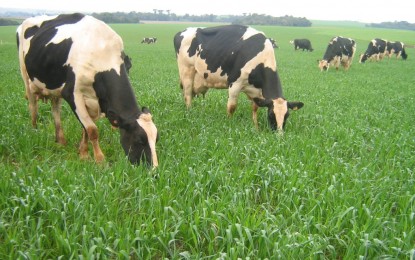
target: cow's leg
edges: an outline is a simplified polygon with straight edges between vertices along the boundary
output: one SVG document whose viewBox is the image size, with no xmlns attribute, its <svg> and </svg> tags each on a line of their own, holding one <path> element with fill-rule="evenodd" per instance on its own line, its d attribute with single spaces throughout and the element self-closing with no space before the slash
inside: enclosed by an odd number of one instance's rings
<svg viewBox="0 0 415 260">
<path fill-rule="evenodd" d="M 193 87 L 195 74 L 195 70 L 194 67 L 190 67 L 192 68 L 184 68 L 180 69 L 181 87 L 182 87 L 183 95 L 187 108 L 190 108 L 192 102 L 193 92 Z M 185 65 L 181 65 L 178 67 L 185 67 Z"/>
<path fill-rule="evenodd" d="M 99 143 L 99 135 L 97 127 L 89 115 L 86 106 L 84 98 L 82 93 L 74 93 L 74 100 L 76 109 L 76 113 L 82 125 L 83 125 L 87 135 L 92 144 L 94 153 L 94 157 L 96 162 L 100 162 L 104 161 L 105 157 L 100 148 Z M 86 137 L 83 136 L 81 143 L 80 148 L 84 146 L 82 146 L 82 142 L 85 142 Z M 80 150 L 80 154 L 82 153 L 81 148 Z"/>
<path fill-rule="evenodd" d="M 51 99 L 52 109 L 53 119 L 54 117 L 55 130 L 55 134 L 56 142 L 61 144 L 64 145 L 66 144 L 66 139 L 65 141 L 63 130 L 61 126 L 61 116 L 60 118 L 62 99 L 59 97 L 54 97 L 52 98 Z"/>
<path fill-rule="evenodd" d="M 254 124 L 257 130 L 258 129 L 259 129 L 257 117 L 257 112 L 259 107 L 257 106 L 255 102 L 252 102 L 252 112 L 253 112 L 252 116 Z"/>
<path fill-rule="evenodd" d="M 88 136 L 84 128 L 82 130 L 82 137 L 79 146 L 79 151 L 80 157 L 83 161 L 84 160 L 89 158 L 88 151 Z"/>
<path fill-rule="evenodd" d="M 237 106 L 237 102 L 239 94 L 240 94 L 241 88 L 240 84 L 234 83 L 229 89 L 229 93 L 227 105 L 227 112 L 228 116 L 232 116 L 235 111 Z"/>
<path fill-rule="evenodd" d="M 26 97 L 28 100 L 29 106 L 28 104 L 30 115 L 31 113 L 31 122 L 33 127 L 36 128 L 37 126 L 38 107 L 38 99 L 36 94 L 32 93 L 30 86 L 31 86 L 29 82 L 26 81 Z"/>
</svg>

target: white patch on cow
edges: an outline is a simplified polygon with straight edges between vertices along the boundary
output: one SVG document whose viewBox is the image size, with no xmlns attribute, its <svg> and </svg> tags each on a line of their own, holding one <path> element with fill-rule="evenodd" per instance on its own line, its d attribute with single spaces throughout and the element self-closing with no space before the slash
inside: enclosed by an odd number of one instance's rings
<svg viewBox="0 0 415 260">
<path fill-rule="evenodd" d="M 287 102 L 285 99 L 281 98 L 278 98 L 273 100 L 273 110 L 276 118 L 278 131 L 279 130 L 282 131 L 283 129 L 283 125 L 286 112 L 287 114 L 288 109 Z"/>
<path fill-rule="evenodd" d="M 152 120 L 152 115 L 148 113 L 144 113 L 140 115 L 141 116 L 137 119 L 137 123 L 143 128 L 146 133 L 148 138 L 148 142 L 151 150 L 152 158 L 152 163 L 153 167 L 157 167 L 158 165 L 158 160 L 156 150 L 157 130 L 156 126 L 155 125 Z"/>
<path fill-rule="evenodd" d="M 253 29 L 255 28 L 249 27 L 248 28 L 242 37 L 243 40 L 245 40 L 249 38 L 254 35 L 261 34 L 265 35 L 264 34 L 264 33 L 260 31 Z"/>
<path fill-rule="evenodd" d="M 64 84 L 58 88 L 52 89 L 47 89 L 45 84 L 37 79 L 38 78 L 34 78 L 34 79 L 29 85 L 29 86 L 31 93 L 38 95 L 40 95 L 39 98 L 51 96 L 58 97 L 62 96 L 61 95 L 61 91 L 64 85 Z"/>
<path fill-rule="evenodd" d="M 67 38 L 65 35 L 70 34 L 73 42 L 68 58 L 67 63 L 72 66 L 76 75 L 83 75 L 85 83 L 92 83 L 96 74 L 96 73 L 106 71 L 113 69 L 120 75 L 120 66 L 123 62 L 121 55 L 124 48 L 123 46 L 123 42 L 120 36 L 103 22 L 95 19 L 89 16 L 85 16 L 82 20 L 75 24 L 68 24 L 57 27 L 58 32 L 51 42 L 58 43 Z"/>
</svg>

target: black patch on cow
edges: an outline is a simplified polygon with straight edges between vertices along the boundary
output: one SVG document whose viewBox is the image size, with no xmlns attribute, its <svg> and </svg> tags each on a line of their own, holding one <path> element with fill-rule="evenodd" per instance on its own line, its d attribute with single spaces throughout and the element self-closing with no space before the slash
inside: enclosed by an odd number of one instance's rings
<svg viewBox="0 0 415 260">
<path fill-rule="evenodd" d="M 252 85 L 256 88 L 262 89 L 262 93 L 265 99 L 275 99 L 283 96 L 281 82 L 278 73 L 274 71 L 269 67 L 265 67 L 263 63 L 257 65 L 255 69 L 253 69 L 249 75 L 248 79 L 248 83 Z"/>
<path fill-rule="evenodd" d="M 80 13 L 75 13 L 71 14 L 62 14 L 53 19 L 44 21 L 41 25 L 41 28 L 58 27 L 64 25 L 71 24 L 75 24 L 77 23 L 85 17 L 85 15 Z"/>
<path fill-rule="evenodd" d="M 123 115 L 125 121 L 136 120 L 141 112 L 138 107 L 137 102 L 126 72 L 125 65 L 121 64 L 120 71 L 120 76 L 113 68 L 109 71 L 100 72 L 95 75 L 93 87 L 98 98 L 101 111 L 106 114 L 111 124 L 115 126 L 118 126 L 115 118 L 111 118 L 111 115 Z"/>
<path fill-rule="evenodd" d="M 178 54 L 181 46 L 182 41 L 184 37 L 184 36 L 180 35 L 185 31 L 181 31 L 175 34 L 177 35 L 174 36 L 174 40 L 173 41 L 176 54 L 176 58 Z"/>
<path fill-rule="evenodd" d="M 61 92 L 62 97 L 64 98 L 66 102 L 70 105 L 71 109 L 75 112 L 76 106 L 75 107 L 74 96 L 75 76 L 72 67 L 68 66 L 67 71 L 65 79 L 65 83 L 64 87 Z M 73 113 L 77 116 L 78 117 L 77 113 Z"/>
<path fill-rule="evenodd" d="M 68 59 L 69 52 L 73 42 L 70 38 L 64 40 L 58 44 L 51 43 L 45 46 L 48 41 L 49 43 L 48 37 L 42 37 L 46 34 L 36 34 L 31 41 L 31 45 L 28 53 L 25 57 L 25 62 L 29 76 L 32 81 L 36 78 L 46 84 L 47 89 L 55 89 L 61 87 L 66 80 L 68 69 L 68 65 L 65 65 Z"/>
<path fill-rule="evenodd" d="M 31 37 L 36 34 L 36 33 L 39 29 L 41 27 L 37 26 L 33 26 L 28 28 L 27 28 L 24 33 L 24 38 L 27 39 Z"/>
</svg>

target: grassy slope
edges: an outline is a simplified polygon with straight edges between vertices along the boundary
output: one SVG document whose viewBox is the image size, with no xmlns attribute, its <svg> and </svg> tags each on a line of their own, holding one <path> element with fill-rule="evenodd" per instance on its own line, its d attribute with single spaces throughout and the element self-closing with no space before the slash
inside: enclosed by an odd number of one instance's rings
<svg viewBox="0 0 415 260">
<path fill-rule="evenodd" d="M 180 92 L 172 42 L 173 35 L 187 26 L 183 24 L 146 24 L 142 25 L 113 25 L 125 40 L 125 49 L 133 60 L 131 79 L 140 104 L 151 107 L 161 138 L 158 144 L 160 167 L 154 172 L 127 164 L 119 143 L 119 134 L 111 129 L 105 119 L 99 122 L 102 148 L 108 160 L 102 165 L 78 160 L 77 147 L 81 132 L 79 124 L 65 103 L 63 110 L 63 125 L 69 144 L 64 148 L 54 143 L 54 131 L 49 105 L 41 104 L 39 129 L 31 129 L 22 82 L 19 74 L 13 27 L 0 28 L 0 37 L 4 42 L 0 47 L 1 64 L 0 95 L 2 101 L 0 133 L 0 164 L 3 180 L 0 184 L 0 257 L 55 258 L 82 255 L 86 257 L 151 259 L 164 257 L 193 259 L 227 257 L 234 259 L 241 257 L 263 258 L 277 256 L 284 259 L 382 257 L 407 258 L 412 254 L 415 240 L 414 217 L 414 156 L 415 144 L 413 123 L 415 118 L 414 84 L 415 51 L 410 48 L 408 61 L 386 60 L 380 63 L 354 64 L 348 72 L 331 70 L 322 74 L 317 67 L 317 60 L 322 57 L 328 41 L 332 36 L 341 35 L 356 39 L 359 53 L 364 51 L 370 38 L 378 37 L 410 43 L 414 38 L 413 32 L 364 28 L 324 26 L 310 28 L 258 27 L 279 43 L 276 55 L 285 95 L 289 100 L 302 100 L 306 107 L 291 114 L 284 137 L 279 137 L 267 129 L 264 110 L 260 112 L 260 132 L 254 129 L 251 119 L 249 103 L 242 94 L 234 118 L 226 117 L 226 91 L 209 91 L 205 99 L 194 99 L 192 110 L 186 111 Z M 315 49 L 312 53 L 295 51 L 288 41 L 297 37 L 309 37 Z M 156 36 L 160 40 L 156 45 L 140 45 L 143 36 Z"/>
</svg>

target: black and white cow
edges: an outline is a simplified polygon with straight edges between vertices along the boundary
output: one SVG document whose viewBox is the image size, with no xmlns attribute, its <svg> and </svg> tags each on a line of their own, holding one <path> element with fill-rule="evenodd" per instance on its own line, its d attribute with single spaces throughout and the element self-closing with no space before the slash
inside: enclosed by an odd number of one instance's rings
<svg viewBox="0 0 415 260">
<path fill-rule="evenodd" d="M 304 51 L 305 50 L 312 52 L 314 49 L 312 47 L 311 43 L 309 39 L 295 39 L 289 42 L 294 45 L 294 49 L 296 50 L 301 49 Z"/>
<path fill-rule="evenodd" d="M 123 42 L 120 36 L 104 23 L 90 16 L 77 13 L 54 16 L 44 16 L 29 18 L 20 25 L 17 30 L 17 37 L 21 75 L 24 81 L 32 119 L 32 125 L 36 126 L 38 99 L 50 99 L 52 103 L 52 110 L 55 123 L 57 143 L 66 143 L 60 123 L 60 114 L 61 98 L 65 99 L 70 106 L 83 127 L 83 133 L 79 148 L 80 158 L 88 158 L 88 138 L 92 143 L 95 161 L 100 162 L 105 159 L 99 145 L 98 129 L 94 122 L 104 114 L 108 118 L 112 125 L 120 129 L 121 144 L 131 163 L 139 164 L 142 160 L 154 166 L 158 165 L 155 143 L 158 135 L 149 110 L 145 108 L 140 109 L 138 105 L 126 71 Z"/>
<path fill-rule="evenodd" d="M 387 43 L 386 52 L 386 56 L 387 54 L 388 58 L 391 58 L 392 55 L 395 55 L 397 59 L 401 56 L 403 60 L 406 60 L 408 56 L 405 50 L 405 47 L 403 42 L 397 41 L 395 42 L 389 42 Z"/>
<path fill-rule="evenodd" d="M 300 102 L 289 102 L 284 98 L 281 83 L 277 71 L 274 50 L 270 41 L 264 34 L 250 27 L 238 25 L 226 25 L 208 28 L 188 28 L 176 34 L 174 38 L 174 43 L 179 71 L 180 81 L 186 105 L 190 108 L 193 96 L 206 93 L 209 88 L 228 89 L 229 93 L 227 108 L 227 112 L 230 117 L 237 107 L 237 100 L 240 92 L 244 92 L 252 101 L 253 118 L 254 124 L 258 129 L 257 116 L 258 107 L 268 107 L 268 122 L 272 129 L 282 131 L 289 113 L 289 109 L 297 110 L 304 105 Z"/>
<path fill-rule="evenodd" d="M 382 60 L 386 52 L 387 41 L 382 39 L 376 38 L 372 40 L 371 40 L 364 54 L 361 54 L 360 57 L 359 62 L 362 63 L 369 59 L 373 60 L 378 61 Z"/>
<path fill-rule="evenodd" d="M 318 60 L 320 71 L 327 70 L 331 65 L 335 67 L 337 71 L 341 64 L 346 70 L 348 70 L 352 62 L 355 53 L 356 47 L 356 43 L 353 39 L 349 38 L 345 38 L 340 36 L 336 36 L 331 39 L 328 45 L 322 60 Z"/>
<path fill-rule="evenodd" d="M 158 38 L 152 37 L 144 37 L 142 41 L 140 42 L 143 43 L 148 43 L 146 44 L 156 43 L 157 39 Z"/>
</svg>

